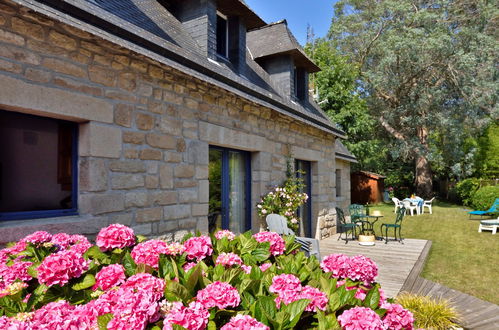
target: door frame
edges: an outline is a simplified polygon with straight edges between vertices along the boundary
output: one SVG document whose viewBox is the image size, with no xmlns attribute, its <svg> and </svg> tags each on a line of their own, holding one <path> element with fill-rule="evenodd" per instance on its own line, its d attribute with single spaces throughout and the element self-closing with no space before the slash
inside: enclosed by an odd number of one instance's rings
<svg viewBox="0 0 499 330">
<path fill-rule="evenodd" d="M 305 187 L 305 193 L 309 196 L 306 203 L 308 207 L 306 209 L 305 220 L 307 224 L 308 230 L 309 228 L 309 233 L 306 232 L 304 233 L 306 237 L 312 237 L 312 175 L 311 171 L 312 169 L 312 162 L 307 160 L 295 159 L 295 175 L 299 178 L 304 179 L 304 183 L 308 183 Z M 298 162 L 301 162 L 305 167 L 305 176 L 298 176 L 297 167 Z M 300 216 L 301 218 L 301 214 L 297 214 Z M 300 209 L 297 210 L 300 212 Z"/>
</svg>

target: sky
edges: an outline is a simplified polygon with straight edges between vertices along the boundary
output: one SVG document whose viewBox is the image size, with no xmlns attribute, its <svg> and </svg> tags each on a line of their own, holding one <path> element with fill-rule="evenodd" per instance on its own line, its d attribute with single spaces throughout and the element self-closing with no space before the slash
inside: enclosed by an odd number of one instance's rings
<svg viewBox="0 0 499 330">
<path fill-rule="evenodd" d="M 288 21 L 288 26 L 302 46 L 306 43 L 307 35 L 307 23 L 312 27 L 316 38 L 325 36 L 329 28 L 333 14 L 333 5 L 337 0 L 245 0 L 248 6 L 268 23 L 275 22 L 284 19 Z"/>
</svg>

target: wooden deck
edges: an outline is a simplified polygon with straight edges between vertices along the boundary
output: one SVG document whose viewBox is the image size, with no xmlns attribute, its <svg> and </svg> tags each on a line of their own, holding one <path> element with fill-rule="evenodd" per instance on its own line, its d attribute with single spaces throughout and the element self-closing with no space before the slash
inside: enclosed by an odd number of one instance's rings
<svg viewBox="0 0 499 330">
<path fill-rule="evenodd" d="M 321 256 L 326 256 L 333 253 L 342 253 L 350 256 L 357 255 L 363 255 L 372 259 L 378 265 L 379 273 L 377 280 L 380 284 L 388 297 L 395 297 L 401 290 L 408 278 L 418 278 L 420 270 L 418 265 L 424 265 L 424 260 L 431 245 L 431 242 L 425 240 L 411 239 L 404 239 L 403 244 L 394 241 L 390 241 L 386 244 L 378 240 L 374 246 L 361 246 L 355 241 L 349 241 L 347 245 L 343 240 L 338 241 L 336 236 L 320 241 Z"/>
<path fill-rule="evenodd" d="M 495 330 L 499 329 L 499 306 L 479 299 L 469 295 L 428 280 L 420 277 L 413 283 L 403 289 L 420 295 L 436 298 L 441 298 L 449 300 L 453 306 L 457 309 L 461 316 L 460 325 L 466 329 L 489 330 Z"/>
</svg>

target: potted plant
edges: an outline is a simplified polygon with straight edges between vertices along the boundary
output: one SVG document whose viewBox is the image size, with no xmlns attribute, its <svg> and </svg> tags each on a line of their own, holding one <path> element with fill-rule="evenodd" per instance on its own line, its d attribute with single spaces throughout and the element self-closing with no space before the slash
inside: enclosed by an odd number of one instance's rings
<svg viewBox="0 0 499 330">
<path fill-rule="evenodd" d="M 363 229 L 359 235 L 358 240 L 360 245 L 371 246 L 375 244 L 375 242 L 376 238 L 373 230 L 365 229 Z"/>
</svg>

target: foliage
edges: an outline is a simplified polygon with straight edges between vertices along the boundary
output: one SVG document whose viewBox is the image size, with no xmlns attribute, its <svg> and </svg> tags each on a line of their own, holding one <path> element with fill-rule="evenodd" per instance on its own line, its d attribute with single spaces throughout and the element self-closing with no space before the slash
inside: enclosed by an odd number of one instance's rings
<svg viewBox="0 0 499 330">
<path fill-rule="evenodd" d="M 475 192 L 471 198 L 471 204 L 475 210 L 485 210 L 489 209 L 491 205 L 492 205 L 496 198 L 499 198 L 499 186 L 486 186 L 479 189 Z"/>
<path fill-rule="evenodd" d="M 355 322 L 345 312 L 357 308 L 370 312 L 374 318 L 395 328 L 401 328 L 399 319 L 405 319 L 403 327 L 412 327 L 412 314 L 387 300 L 375 279 L 378 267 L 369 259 L 363 256 L 329 255 L 321 265 L 315 257 L 306 258 L 292 236 L 281 238 L 278 234 L 265 232 L 253 235 L 249 232 L 237 236 L 228 231 L 220 231 L 210 237 L 187 235 L 183 244 L 137 238 L 132 244 L 128 239 L 121 241 L 121 234 L 132 230 L 123 226 L 113 225 L 102 229 L 97 238 L 101 246 L 92 245 L 82 236 L 61 233 L 53 236 L 45 232 L 37 232 L 0 251 L 2 280 L 0 304 L 0 327 L 5 328 L 33 328 L 48 327 L 52 329 L 82 328 L 103 329 L 182 329 L 217 329 L 228 324 L 252 324 L 260 329 L 284 329 L 303 328 L 334 329 L 339 327 L 338 321 Z M 42 284 L 40 270 L 48 259 L 70 253 L 83 260 L 80 265 L 82 272 L 75 273 L 70 259 L 52 264 L 58 283 Z"/>
<path fill-rule="evenodd" d="M 499 123 L 496 123 L 489 126 L 484 135 L 478 138 L 478 150 L 476 159 L 477 167 L 476 175 L 477 175 L 483 178 L 499 178 Z"/>
<path fill-rule="evenodd" d="M 471 206 L 471 198 L 480 187 L 480 180 L 476 178 L 468 178 L 457 183 L 455 189 L 459 197 L 462 201 L 464 205 Z"/>
<path fill-rule="evenodd" d="M 359 69 L 357 82 L 370 111 L 388 137 L 390 155 L 396 159 L 413 165 L 416 170 L 414 177 L 418 195 L 425 196 L 431 194 L 432 182 L 432 169 L 442 177 L 466 177 L 474 173 L 473 161 L 475 149 L 471 138 L 487 127 L 488 123 L 499 118 L 497 103 L 498 88 L 496 59 L 499 46 L 494 33 L 497 29 L 497 7 L 487 1 L 410 1 L 343 0 L 336 3 L 329 38 L 341 55 L 347 56 L 352 66 Z"/>
<path fill-rule="evenodd" d="M 299 221 L 296 216 L 296 213 L 299 207 L 307 201 L 308 197 L 306 193 L 302 192 L 304 187 L 303 180 L 290 175 L 281 188 L 280 185 L 262 197 L 260 201 L 257 205 L 257 210 L 258 214 L 261 218 L 265 218 L 269 214 L 279 214 L 284 216 L 287 220 L 288 227 L 296 233 L 299 228 Z"/>
<path fill-rule="evenodd" d="M 439 329 L 444 330 L 459 326 L 455 323 L 459 320 L 459 313 L 451 306 L 450 302 L 444 299 L 433 299 L 429 297 L 408 293 L 402 293 L 396 297 L 396 302 L 412 312 L 414 315 L 415 321 L 414 325 L 416 328 L 431 329 Z"/>
</svg>

